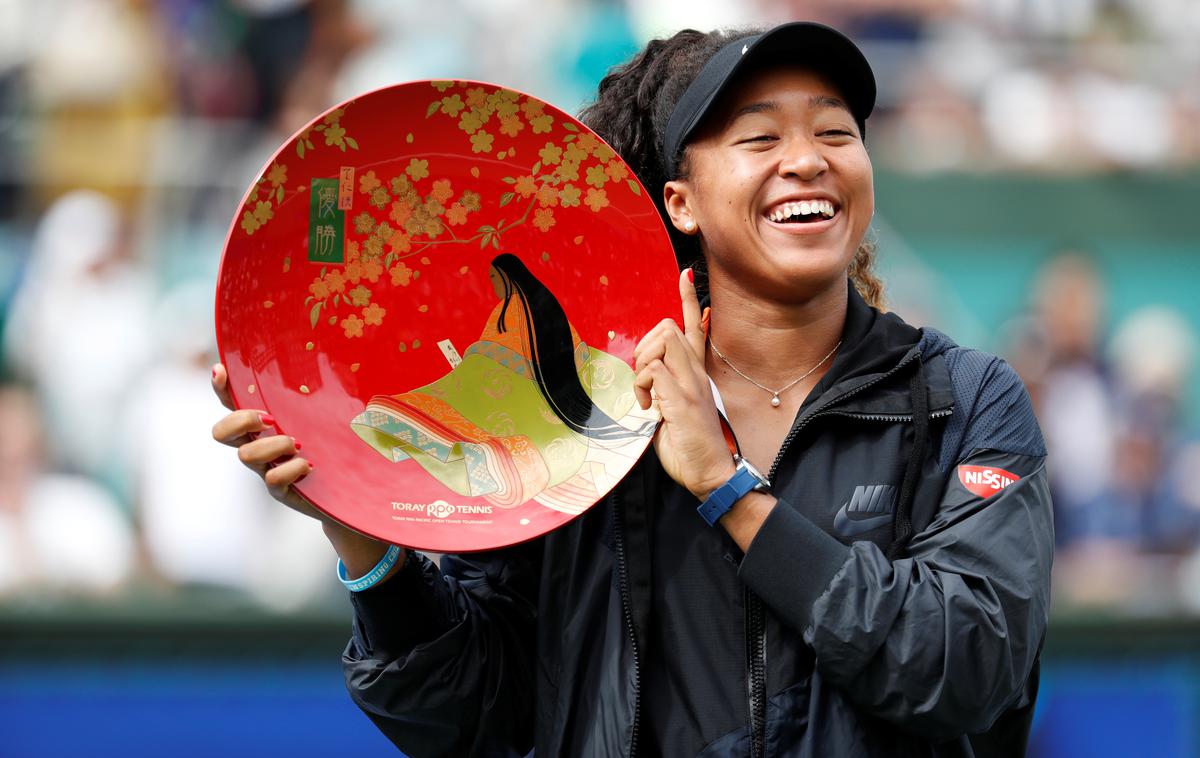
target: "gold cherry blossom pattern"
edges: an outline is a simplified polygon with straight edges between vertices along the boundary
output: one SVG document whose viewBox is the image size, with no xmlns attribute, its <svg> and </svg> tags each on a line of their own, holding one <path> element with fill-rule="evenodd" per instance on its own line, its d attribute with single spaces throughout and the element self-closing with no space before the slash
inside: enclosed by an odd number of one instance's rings
<svg viewBox="0 0 1200 758">
<path fill-rule="evenodd" d="M 371 294 L 369 289 L 360 284 L 347 294 L 352 304 L 356 306 L 365 306 L 369 304 Z"/>
<path fill-rule="evenodd" d="M 376 326 L 381 325 L 383 318 L 386 314 L 386 310 L 376 303 L 372 303 L 362 310 L 362 316 L 366 324 Z"/>
<path fill-rule="evenodd" d="M 392 286 L 408 286 L 411 282 L 413 277 L 414 271 L 401 261 L 396 263 L 390 270 Z"/>
<path fill-rule="evenodd" d="M 533 225 L 541 231 L 544 232 L 548 231 L 555 223 L 553 212 L 550 208 L 540 208 L 535 211 L 534 216 Z"/>
<path fill-rule="evenodd" d="M 372 168 L 357 176 L 356 191 L 368 200 L 350 219 L 343 267 L 324 267 L 310 284 L 305 302 L 311 328 L 316 329 L 327 310 L 329 326 L 338 325 L 346 338 L 364 336 L 369 327 L 381 326 L 387 310 L 372 299 L 381 288 L 409 287 L 422 274 L 417 264 L 405 262 L 435 244 L 463 244 L 484 237 L 485 231 L 478 231 L 474 236 L 462 238 L 452 229 L 467 224 L 469 215 L 482 209 L 482 196 L 476 191 L 466 190 L 459 193 L 450 178 L 434 177 L 430 159 L 412 158 L 390 177 Z M 420 255 L 420 265 L 429 265 L 432 261 L 428 256 Z M 457 103 L 451 103 L 450 111 L 458 107 Z"/>
<path fill-rule="evenodd" d="M 279 163 L 272 163 L 251 189 L 244 206 L 240 224 L 241 229 L 249 236 L 262 227 L 274 217 L 274 208 L 282 204 L 285 196 L 285 185 L 287 181 L 287 165 Z"/>
<path fill-rule="evenodd" d="M 242 228 L 249 235 L 251 235 L 268 222 L 273 216 L 273 212 L 272 207 L 269 201 L 257 201 L 254 206 L 254 210 L 244 210 L 240 224 Z M 250 206 L 251 201 L 247 201 L 247 207 Z"/>
<path fill-rule="evenodd" d="M 608 206 L 609 202 L 607 197 L 606 190 L 602 189 L 589 188 L 587 194 L 585 202 L 593 211 L 598 212 L 603 208 Z"/>
<path fill-rule="evenodd" d="M 307 152 L 316 149 L 314 141 L 314 133 L 323 137 L 323 145 L 337 147 L 344 153 L 349 148 L 355 150 L 359 149 L 357 141 L 346 133 L 345 128 L 341 126 L 340 121 L 345 114 L 345 108 L 337 108 L 325 116 L 322 121 L 304 130 L 297 139 L 295 148 L 298 156 L 303 159 Z"/>
<path fill-rule="evenodd" d="M 494 152 L 499 159 L 515 156 L 515 146 L 506 139 L 516 139 L 527 127 L 532 134 L 548 134 L 546 144 L 537 151 L 539 159 L 527 175 L 506 178 L 514 188 L 501 196 L 501 208 L 513 201 L 516 196 L 526 199 L 536 194 L 539 208 L 558 206 L 579 207 L 580 190 L 570 183 L 582 180 L 593 189 L 603 192 L 607 184 L 622 183 L 636 195 L 641 195 L 641 188 L 612 149 L 591 133 L 583 133 L 571 121 L 557 121 L 552 114 L 545 113 L 545 103 L 505 88 L 490 88 L 463 81 L 436 81 L 431 84 L 437 95 L 427 106 L 426 118 L 442 117 L 451 120 L 468 136 L 471 152 L 484 155 Z M 610 205 L 606 195 L 593 194 L 585 204 L 595 213 Z"/>
<path fill-rule="evenodd" d="M 359 337 L 363 337 L 363 327 L 365 322 L 356 314 L 352 314 L 341 321 L 341 326 L 347 338 Z"/>
<path fill-rule="evenodd" d="M 478 190 L 455 187 L 452 179 L 439 175 L 436 157 L 411 157 L 390 172 L 376 167 L 358 175 L 355 188 L 364 201 L 357 203 L 346 233 L 346 260 L 343 267 L 323 268 L 311 283 L 305 304 L 313 330 L 324 320 L 351 339 L 381 325 L 388 311 L 375 300 L 384 288 L 410 287 L 430 260 L 425 252 L 436 246 L 474 243 L 500 250 L 504 233 L 527 222 L 542 234 L 551 231 L 566 214 L 600 212 L 611 205 L 615 186 L 641 196 L 641 188 L 615 153 L 595 136 L 547 112 L 543 103 L 510 90 L 458 81 L 438 81 L 431 84 L 436 94 L 425 111 L 428 119 L 443 119 L 463 133 L 466 148 L 481 158 L 509 159 L 515 173 L 501 179 L 510 188 L 500 194 L 494 208 L 518 205 L 516 212 L 491 223 L 471 224 L 470 216 L 484 211 L 484 198 Z M 533 166 L 519 166 L 513 141 L 531 134 L 546 135 Z M 331 113 L 321 130 L 328 141 L 342 139 L 341 149 L 356 147 L 339 131 L 341 113 Z M 471 167 L 470 177 L 480 178 L 479 166 Z"/>
</svg>

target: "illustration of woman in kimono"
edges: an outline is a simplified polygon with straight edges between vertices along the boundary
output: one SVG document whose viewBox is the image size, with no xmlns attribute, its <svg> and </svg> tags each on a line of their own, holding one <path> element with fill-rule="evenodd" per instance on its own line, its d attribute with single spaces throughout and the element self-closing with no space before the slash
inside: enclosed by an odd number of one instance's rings
<svg viewBox="0 0 1200 758">
<path fill-rule="evenodd" d="M 637 406 L 632 390 L 633 370 L 623 361 L 584 343 L 569 322 L 558 300 L 515 255 L 501 254 L 492 261 L 489 274 L 499 300 L 478 340 L 465 351 L 461 362 L 446 375 L 428 385 L 396 395 L 376 395 L 350 423 L 356 434 L 393 463 L 411 459 L 445 486 L 463 496 L 482 497 L 498 507 L 512 507 L 533 499 L 548 507 L 571 514 L 580 513 L 614 485 L 640 455 L 654 431 L 657 416 Z"/>
</svg>

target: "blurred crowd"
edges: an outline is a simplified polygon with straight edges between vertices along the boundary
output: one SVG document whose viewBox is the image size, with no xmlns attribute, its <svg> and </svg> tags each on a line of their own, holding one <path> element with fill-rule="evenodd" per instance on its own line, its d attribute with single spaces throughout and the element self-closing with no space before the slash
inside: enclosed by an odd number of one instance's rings
<svg viewBox="0 0 1200 758">
<path fill-rule="evenodd" d="M 1032 286 L 1029 311 L 1008 324 L 1001 348 L 1029 388 L 1047 444 L 1056 529 L 1055 600 L 1057 607 L 1100 608 L 1119 607 L 1133 613 L 1200 612 L 1200 489 L 1192 477 L 1200 468 L 1200 437 L 1187 412 L 1187 383 L 1194 378 L 1197 336 L 1192 326 L 1175 310 L 1156 304 L 1135 309 L 1109 332 L 1106 308 L 1108 282 L 1094 259 L 1082 250 L 1063 250 L 1046 262 Z"/>
<path fill-rule="evenodd" d="M 821 20 L 846 30 L 864 45 L 880 76 L 881 102 L 868 137 L 876 165 L 906 172 L 1098 173 L 1196 170 L 1200 158 L 1200 5 L 1191 0 L 498 0 L 156 0 L 0 0 L 0 601 L 26 603 L 51 598 L 146 596 L 214 586 L 282 611 L 326 601 L 339 590 L 321 531 L 268 499 L 259 481 L 208 434 L 222 410 L 208 389 L 209 368 L 215 359 L 212 296 L 222 240 L 244 190 L 276 147 L 331 104 L 378 86 L 417 78 L 475 78 L 501 82 L 576 111 L 609 67 L 627 58 L 646 39 L 678 28 L 767 25 L 794 18 Z M 1106 277 L 1085 251 L 1063 251 L 1033 281 L 1027 308 L 987 347 L 1007 354 L 1031 388 L 1052 453 L 1062 603 L 1200 611 L 1200 573 L 1200 490 L 1189 481 L 1200 450 L 1181 398 L 1192 374 L 1196 339 L 1190 324 L 1169 309 L 1145 308 L 1110 329 L 1105 310 Z"/>
</svg>

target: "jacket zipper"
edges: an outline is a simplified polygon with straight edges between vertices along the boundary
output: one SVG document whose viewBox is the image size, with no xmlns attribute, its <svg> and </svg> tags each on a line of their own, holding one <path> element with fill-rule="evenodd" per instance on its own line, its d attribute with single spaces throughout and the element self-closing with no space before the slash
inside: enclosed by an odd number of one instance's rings
<svg viewBox="0 0 1200 758">
<path fill-rule="evenodd" d="M 744 591 L 746 606 L 746 626 L 748 679 L 748 695 L 751 726 L 751 758 L 763 758 L 765 747 L 766 700 L 765 695 L 766 659 L 765 621 L 760 598 L 747 588 Z"/>
<path fill-rule="evenodd" d="M 751 743 L 751 757 L 763 758 L 765 750 L 766 691 L 766 652 L 765 623 L 762 601 L 747 588 L 746 592 L 747 606 L 747 655 L 749 667 L 749 696 Z M 774 483 L 778 467 L 789 445 L 814 418 L 824 415 L 843 415 L 866 420 L 891 421 L 912 421 L 912 414 L 856 414 L 849 412 L 823 410 L 884 381 L 900 371 L 915 360 L 916 352 L 886 373 L 831 400 L 791 429 L 782 444 L 768 474 L 768 480 Z M 951 415 L 953 408 L 931 413 L 931 418 Z"/>
<path fill-rule="evenodd" d="M 768 480 L 773 484 L 778 467 L 790 443 L 798 436 L 799 432 L 818 416 L 833 414 L 839 411 L 826 411 L 825 409 L 876 385 L 896 374 L 915 360 L 916 352 L 884 374 L 841 395 L 828 402 L 820 409 L 812 413 L 800 423 L 794 426 L 785 438 L 767 476 Z M 911 415 L 905 415 L 904 419 L 911 420 Z M 841 412 L 845 415 L 853 415 L 846 412 Z"/>
<path fill-rule="evenodd" d="M 910 414 L 868 414 L 840 411 L 824 411 L 820 415 L 834 415 L 866 421 L 895 422 L 911 422 L 914 417 Z M 931 412 L 929 416 L 931 420 L 950 416 L 953 412 L 953 407 Z"/>
<path fill-rule="evenodd" d="M 613 501 L 613 521 L 619 582 L 619 588 L 624 620 L 632 647 L 633 663 L 634 709 L 630 750 L 630 758 L 636 756 L 638 748 L 638 733 L 640 717 L 640 675 L 639 650 L 633 620 L 625 552 L 622 504 L 614 494 Z"/>
</svg>

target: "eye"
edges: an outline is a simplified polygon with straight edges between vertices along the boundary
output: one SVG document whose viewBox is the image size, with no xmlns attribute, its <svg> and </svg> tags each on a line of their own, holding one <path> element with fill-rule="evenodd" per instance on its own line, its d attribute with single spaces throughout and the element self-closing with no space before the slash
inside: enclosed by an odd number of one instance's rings
<svg viewBox="0 0 1200 758">
<path fill-rule="evenodd" d="M 855 133 L 846 129 L 834 128 L 836 129 L 828 129 L 820 132 L 818 136 L 850 137 L 856 136 Z"/>
<path fill-rule="evenodd" d="M 762 135 L 757 135 L 739 140 L 738 144 L 749 143 L 760 143 L 772 141 L 777 138 L 772 135 L 764 134 Z"/>
</svg>

